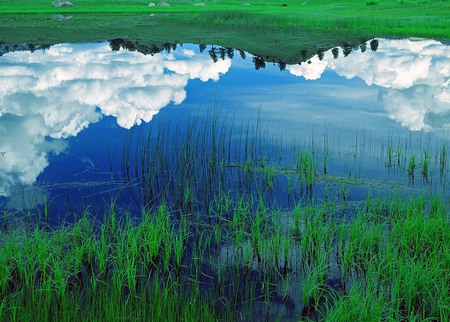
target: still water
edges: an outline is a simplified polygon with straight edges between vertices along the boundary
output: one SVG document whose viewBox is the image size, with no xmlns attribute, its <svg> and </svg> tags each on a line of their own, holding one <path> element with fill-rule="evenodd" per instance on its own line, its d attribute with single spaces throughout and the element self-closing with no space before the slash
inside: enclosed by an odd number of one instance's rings
<svg viewBox="0 0 450 322">
<path fill-rule="evenodd" d="M 447 45 L 439 41 L 419 39 L 377 39 L 353 48 L 334 48 L 320 52 L 295 65 L 267 62 L 263 58 L 229 48 L 183 44 L 150 49 L 125 46 L 117 41 L 83 44 L 61 44 L 42 49 L 4 53 L 0 58 L 0 207 L 11 211 L 27 209 L 45 204 L 62 213 L 81 210 L 94 204 L 108 203 L 123 186 L 123 180 L 117 173 L 117 157 L 132 132 L 138 132 L 151 124 L 169 120 L 182 128 L 187 120 L 214 112 L 219 114 L 222 122 L 235 125 L 258 121 L 266 136 L 274 138 L 288 151 L 294 144 L 312 152 L 317 161 L 319 175 L 328 175 L 321 183 L 321 190 L 345 177 L 354 179 L 349 183 L 348 198 L 356 202 L 365 198 L 368 187 L 381 191 L 388 186 L 400 190 L 438 190 L 444 192 L 447 185 L 446 143 L 449 137 L 450 113 L 450 51 Z M 413 155 L 417 161 L 413 173 L 406 171 Z M 426 161 L 429 166 L 425 175 L 422 167 Z M 280 200 L 282 206 L 289 206 L 289 200 Z"/>
</svg>

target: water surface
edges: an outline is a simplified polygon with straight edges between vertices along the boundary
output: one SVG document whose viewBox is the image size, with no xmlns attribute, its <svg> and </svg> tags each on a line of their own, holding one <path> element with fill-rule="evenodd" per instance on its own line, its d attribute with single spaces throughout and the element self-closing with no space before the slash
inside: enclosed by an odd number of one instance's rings
<svg viewBox="0 0 450 322">
<path fill-rule="evenodd" d="M 450 53 L 448 46 L 438 41 L 419 39 L 377 39 L 354 48 L 342 47 L 319 52 L 296 65 L 267 62 L 262 58 L 228 48 L 184 44 L 151 51 L 135 48 L 131 51 L 111 42 L 56 45 L 44 50 L 9 52 L 0 57 L 0 204 L 2 209 L 17 210 L 30 208 L 46 203 L 66 211 L 78 211 L 92 204 L 106 203 L 124 183 L 114 170 L 120 168 L 112 156 L 119 154 L 132 130 L 136 131 L 164 119 L 183 126 L 188 118 L 218 111 L 222 122 L 234 125 L 259 121 L 267 136 L 276 137 L 287 151 L 295 144 L 313 153 L 319 165 L 318 170 L 322 176 L 325 154 L 327 158 L 327 176 L 334 178 L 354 176 L 360 180 L 349 194 L 353 201 L 364 200 L 368 186 L 379 187 L 381 183 L 403 189 L 441 190 L 447 186 L 447 163 L 442 170 L 439 154 L 447 143 L 450 120 Z M 419 166 L 414 181 L 405 170 L 412 155 L 416 156 L 419 163 L 428 156 L 430 160 L 430 174 L 421 178 Z M 331 182 L 324 180 L 319 190 Z"/>
</svg>

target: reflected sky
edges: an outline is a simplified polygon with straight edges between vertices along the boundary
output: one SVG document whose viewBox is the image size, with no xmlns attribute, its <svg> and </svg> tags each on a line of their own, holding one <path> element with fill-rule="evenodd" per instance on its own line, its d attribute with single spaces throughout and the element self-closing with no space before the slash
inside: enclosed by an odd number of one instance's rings
<svg viewBox="0 0 450 322">
<path fill-rule="evenodd" d="M 86 166 L 98 163 L 96 154 L 106 154 L 100 147 L 105 146 L 114 126 L 120 129 L 130 129 L 133 125 L 150 122 L 157 113 L 176 109 L 181 113 L 209 109 L 218 104 L 233 110 L 237 119 L 255 118 L 259 112 L 262 119 L 271 123 L 273 128 L 282 130 L 288 135 L 295 135 L 306 128 L 316 128 L 325 122 L 345 131 L 357 127 L 376 132 L 391 127 L 401 130 L 424 131 L 447 127 L 450 123 L 450 52 L 447 46 L 437 41 L 427 40 L 396 40 L 378 39 L 378 47 L 375 52 L 367 45 L 350 51 L 340 48 L 332 49 L 316 55 L 299 65 L 288 65 L 283 72 L 270 63 L 256 71 L 250 54 L 245 60 L 238 56 L 212 61 L 206 50 L 202 54 L 195 45 L 185 45 L 174 51 L 147 55 L 122 49 L 113 53 L 108 43 L 73 45 L 66 44 L 53 46 L 45 51 L 7 53 L 0 58 L 0 196 L 10 197 L 17 189 L 33 185 L 37 181 L 54 177 L 51 173 L 62 172 L 51 167 L 50 159 L 74 154 L 75 147 L 85 146 L 90 152 L 76 151 L 77 157 Z M 124 135 L 125 130 L 119 131 L 113 135 Z M 95 134 L 95 138 L 91 137 L 83 132 Z M 89 149 L 96 144 L 97 149 Z"/>
<path fill-rule="evenodd" d="M 379 97 L 390 118 L 397 121 L 403 126 L 414 131 L 429 130 L 433 127 L 441 127 L 450 125 L 449 113 L 450 109 L 450 52 L 447 46 L 437 41 L 429 40 L 395 40 L 381 39 L 377 50 L 355 51 L 346 57 L 341 52 L 338 58 L 334 58 L 331 50 L 325 52 L 322 59 L 317 55 L 300 65 L 288 66 L 287 69 L 294 75 L 303 77 L 309 80 L 318 80 L 326 70 L 330 70 L 347 79 L 360 78 L 369 86 L 374 85 L 379 86 Z"/>
<path fill-rule="evenodd" d="M 219 79 L 219 75 L 227 72 L 231 65 L 230 59 L 219 60 L 216 64 L 207 55 L 201 55 L 189 49 L 182 49 L 175 52 L 149 55 L 123 50 L 113 53 L 107 42 L 81 45 L 56 45 L 45 51 L 27 52 L 18 52 L 6 54 L 0 59 L 0 150 L 2 154 L 0 160 L 0 196 L 8 196 L 16 186 L 31 185 L 48 165 L 48 153 L 57 154 L 65 150 L 67 143 L 63 140 L 50 140 L 74 137 L 91 124 L 99 121 L 103 116 L 114 116 L 119 126 L 129 129 L 134 125 L 150 121 L 159 110 L 171 103 L 177 105 L 182 103 L 186 97 L 185 87 L 190 79 L 199 79 L 203 82 Z"/>
</svg>

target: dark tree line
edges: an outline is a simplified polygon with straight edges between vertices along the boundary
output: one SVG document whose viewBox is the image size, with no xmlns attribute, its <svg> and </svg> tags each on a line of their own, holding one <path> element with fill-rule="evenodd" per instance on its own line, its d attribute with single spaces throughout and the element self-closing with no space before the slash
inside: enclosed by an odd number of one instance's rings
<svg viewBox="0 0 450 322">
<path fill-rule="evenodd" d="M 119 38 L 109 41 L 110 46 L 113 51 L 118 51 L 121 49 L 125 49 L 129 51 L 138 51 L 144 54 L 152 54 L 160 53 L 164 51 L 168 53 L 176 50 L 178 46 L 183 46 L 178 44 L 172 43 L 154 44 L 150 46 L 141 45 L 125 39 Z M 233 59 L 237 51 L 242 59 L 246 59 L 246 53 L 239 49 L 235 49 L 224 46 L 214 46 L 214 45 L 209 48 L 207 52 L 212 60 L 215 62 L 226 59 L 226 58 Z M 272 57 L 253 55 L 252 61 L 256 70 L 264 69 L 266 66 L 266 61 L 270 61 L 282 71 L 286 69 L 287 63 L 281 60 L 276 60 Z M 323 60 L 325 52 L 329 49 L 319 48 L 316 53 L 309 53 L 308 50 L 304 49 L 299 52 L 300 59 L 297 63 L 299 64 L 305 61 L 311 63 L 310 58 L 317 54 L 319 60 Z M 358 45 L 348 43 L 344 43 L 341 45 L 343 57 L 348 57 L 353 51 L 358 49 L 362 52 L 366 51 L 368 46 L 366 42 L 364 42 Z M 379 43 L 377 39 L 372 39 L 369 44 L 370 49 L 374 52 L 378 50 Z M 331 51 L 333 58 L 336 59 L 340 56 L 340 51 L 338 47 L 333 47 Z M 201 44 L 199 45 L 199 51 L 202 53 L 208 48 L 207 45 Z M 29 49 L 33 50 L 36 48 L 31 48 Z"/>
</svg>

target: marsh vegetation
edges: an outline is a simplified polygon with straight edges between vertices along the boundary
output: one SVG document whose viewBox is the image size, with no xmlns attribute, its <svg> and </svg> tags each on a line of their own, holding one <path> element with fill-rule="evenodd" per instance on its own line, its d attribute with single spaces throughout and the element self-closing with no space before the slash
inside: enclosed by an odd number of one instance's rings
<svg viewBox="0 0 450 322">
<path fill-rule="evenodd" d="M 155 122 L 145 130 L 133 130 L 122 147 L 110 150 L 110 158 L 120 160 L 118 169 L 112 166 L 111 172 L 124 183 L 102 216 L 91 214 L 88 207 L 75 221 L 57 226 L 48 225 L 52 210 L 45 206 L 20 215 L 3 211 L 0 234 L 0 320 L 76 320 L 93 319 L 225 321 L 236 320 L 269 321 L 278 320 L 373 321 L 430 320 L 445 321 L 449 320 L 450 292 L 450 226 L 447 196 L 444 188 L 448 167 L 446 145 L 423 144 L 423 154 L 418 155 L 406 141 L 392 139 L 389 134 L 379 154 L 384 171 L 397 171 L 401 180 L 394 182 L 381 182 L 365 178 L 355 168 L 346 176 L 336 174 L 334 164 L 338 157 L 328 145 L 329 137 L 319 138 L 325 143 L 318 148 L 316 136 L 306 137 L 307 145 L 272 135 L 261 121 L 226 122 L 220 113 L 212 112 L 205 117 L 198 116 L 176 123 L 167 118 Z M 360 136 L 350 159 L 362 158 L 364 146 L 371 146 L 369 137 Z M 351 192 L 364 187 L 365 198 L 353 198 Z M 408 179 L 424 179 L 417 189 Z M 126 203 L 120 194 L 128 195 Z"/>
</svg>

